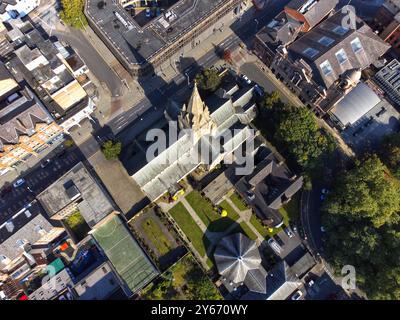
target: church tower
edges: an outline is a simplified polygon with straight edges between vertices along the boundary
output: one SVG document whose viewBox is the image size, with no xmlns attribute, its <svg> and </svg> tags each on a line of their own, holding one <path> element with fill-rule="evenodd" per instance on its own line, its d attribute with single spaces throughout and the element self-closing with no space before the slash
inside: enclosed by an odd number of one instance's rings
<svg viewBox="0 0 400 320">
<path fill-rule="evenodd" d="M 184 105 L 178 118 L 179 129 L 192 129 L 195 141 L 198 141 L 202 136 L 215 134 L 217 130 L 217 125 L 212 119 L 208 108 L 202 100 L 199 93 L 196 82 L 195 82 L 193 91 L 187 106 Z"/>
</svg>

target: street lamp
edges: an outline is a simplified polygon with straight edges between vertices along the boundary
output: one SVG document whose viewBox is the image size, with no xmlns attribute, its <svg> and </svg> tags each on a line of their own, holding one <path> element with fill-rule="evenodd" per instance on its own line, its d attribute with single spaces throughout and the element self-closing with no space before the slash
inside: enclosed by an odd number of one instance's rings
<svg viewBox="0 0 400 320">
<path fill-rule="evenodd" d="M 185 72 L 185 76 L 187 77 L 188 85 L 189 87 L 190 85 L 190 78 L 187 72 Z"/>
<path fill-rule="evenodd" d="M 257 19 L 254 19 L 254 20 L 256 24 L 256 32 L 258 30 L 258 26 L 259 22 Z"/>
</svg>

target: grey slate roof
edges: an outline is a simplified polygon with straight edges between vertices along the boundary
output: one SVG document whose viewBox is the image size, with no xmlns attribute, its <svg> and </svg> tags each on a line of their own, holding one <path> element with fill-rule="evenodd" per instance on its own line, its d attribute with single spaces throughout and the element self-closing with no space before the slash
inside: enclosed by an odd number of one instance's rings
<svg viewBox="0 0 400 320">
<path fill-rule="evenodd" d="M 238 284 L 244 282 L 247 277 L 249 271 L 253 269 L 258 269 L 261 265 L 261 257 L 256 243 L 241 233 L 237 233 L 232 235 L 224 237 L 218 244 L 214 253 L 214 257 L 219 274 L 231 281 Z"/>
<path fill-rule="evenodd" d="M 17 240 L 25 240 L 32 244 L 39 240 L 43 235 L 39 232 L 39 226 L 44 230 L 48 232 L 53 228 L 52 224 L 45 218 L 44 211 L 37 202 L 33 202 L 31 207 L 21 210 L 7 221 L 0 225 L 0 255 L 4 255 L 11 260 L 15 259 L 17 257 L 22 253 L 22 249 L 18 247 Z"/>
<path fill-rule="evenodd" d="M 349 28 L 345 33 L 341 34 L 335 33 L 334 29 L 341 26 L 343 21 L 348 18 L 341 12 L 337 12 L 291 44 L 288 48 L 289 54 L 293 59 L 304 59 L 312 68 L 315 81 L 328 88 L 339 78 L 339 76 L 347 70 L 359 68 L 364 69 L 373 63 L 387 51 L 390 47 L 387 43 L 383 42 L 362 20 L 357 17 L 355 29 Z M 340 49 L 344 50 L 348 58 L 345 62 L 340 63 L 335 55 Z M 332 71 L 328 74 L 324 75 L 320 65 L 325 61 L 329 61 Z M 355 52 L 352 47 L 351 42 L 357 38 L 361 41 L 362 49 Z M 333 42 L 327 46 L 318 41 L 324 36 L 331 38 Z M 314 57 L 307 56 L 304 52 L 308 48 L 318 50 Z"/>
<path fill-rule="evenodd" d="M 266 280 L 266 285 L 267 289 L 266 293 L 261 293 L 254 291 L 250 291 L 240 298 L 243 300 L 284 300 L 288 298 L 301 284 L 300 280 L 296 277 L 290 269 L 285 261 L 281 261 L 274 266 L 272 270 L 268 274 Z"/>
<path fill-rule="evenodd" d="M 8 102 L 6 98 L 0 102 L 0 151 L 3 151 L 4 145 L 9 144 L 18 144 L 21 135 L 31 136 L 36 133 L 35 129 L 35 125 L 39 123 L 51 123 L 53 120 L 47 110 L 37 103 L 37 102 L 34 98 L 32 93 L 26 90 L 22 90 L 13 93 L 15 100 Z"/>
</svg>

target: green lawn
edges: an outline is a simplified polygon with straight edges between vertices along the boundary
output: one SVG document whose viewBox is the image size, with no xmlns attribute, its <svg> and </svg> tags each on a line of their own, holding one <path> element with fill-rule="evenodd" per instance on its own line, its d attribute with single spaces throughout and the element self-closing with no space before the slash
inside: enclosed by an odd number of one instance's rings
<svg viewBox="0 0 400 320">
<path fill-rule="evenodd" d="M 220 206 L 228 212 L 228 217 L 221 217 L 219 213 L 215 210 L 211 203 L 206 199 L 197 191 L 193 191 L 187 195 L 186 199 L 190 205 L 199 217 L 211 232 L 222 232 L 226 230 L 232 223 L 240 217 L 235 210 L 225 201 L 222 202 Z"/>
<path fill-rule="evenodd" d="M 212 222 L 216 220 L 220 217 L 219 215 L 214 209 L 211 203 L 204 198 L 203 197 L 198 191 L 193 191 L 187 195 L 186 199 L 194 210 L 195 210 L 199 217 L 203 222 L 207 227 L 211 222 Z"/>
<path fill-rule="evenodd" d="M 240 222 L 240 227 L 243 232 L 246 236 L 252 240 L 256 240 L 257 238 L 256 234 L 252 231 L 246 222 L 242 222 L 241 224 Z"/>
<path fill-rule="evenodd" d="M 172 217 L 188 238 L 199 253 L 203 257 L 206 253 L 206 248 L 210 244 L 204 243 L 203 238 L 204 235 L 201 229 L 200 229 L 182 203 L 177 203 L 169 212 Z"/>
<path fill-rule="evenodd" d="M 257 218 L 255 214 L 252 214 L 250 221 L 250 222 L 264 238 L 268 237 L 272 237 L 274 235 L 278 233 L 283 229 L 280 228 L 274 228 L 272 232 L 270 232 L 268 231 L 268 227 L 262 225 L 261 221 Z"/>
<path fill-rule="evenodd" d="M 173 249 L 173 247 L 170 242 L 167 238 L 158 224 L 151 217 L 142 221 L 141 226 L 142 229 L 145 233 L 147 237 L 157 249 L 159 253 L 163 256 L 169 252 Z"/>
<path fill-rule="evenodd" d="M 239 215 L 233 207 L 225 200 L 224 199 L 219 205 L 228 212 L 228 217 L 229 217 L 233 220 L 237 221 L 240 217 Z"/>
<path fill-rule="evenodd" d="M 240 196 L 235 193 L 233 193 L 230 197 L 230 199 L 235 205 L 239 210 L 243 211 L 248 209 L 243 201 L 240 197 Z"/>
</svg>

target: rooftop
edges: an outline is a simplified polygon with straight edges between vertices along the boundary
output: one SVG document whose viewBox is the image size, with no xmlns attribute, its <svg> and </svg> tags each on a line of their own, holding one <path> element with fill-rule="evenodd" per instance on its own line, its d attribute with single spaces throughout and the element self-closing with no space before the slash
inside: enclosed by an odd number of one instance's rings
<svg viewBox="0 0 400 320">
<path fill-rule="evenodd" d="M 97 225 L 91 232 L 92 236 L 103 250 L 120 276 L 126 283 L 133 294 L 141 289 L 155 278 L 158 274 L 157 270 L 136 241 L 127 228 L 121 219 L 118 214 L 111 214 Z"/>
<path fill-rule="evenodd" d="M 61 211 L 70 205 L 75 205 L 89 226 L 92 227 L 111 212 L 114 210 L 110 200 L 81 162 L 51 185 L 47 189 L 36 197 L 41 203 L 50 217 L 59 214 L 64 215 Z"/>
<path fill-rule="evenodd" d="M 379 59 L 390 47 L 387 43 L 383 42 L 372 30 L 370 27 L 357 17 L 354 28 L 342 26 L 342 21 L 347 18 L 343 13 L 339 11 L 315 27 L 288 47 L 289 55 L 294 59 L 303 59 L 310 65 L 313 70 L 314 80 L 328 88 L 347 70 L 354 69 L 364 69 Z"/>
<path fill-rule="evenodd" d="M 113 1 L 106 1 L 106 5 L 100 8 L 97 0 L 86 0 L 86 14 L 91 21 L 96 25 L 107 39 L 122 55 L 129 64 L 141 64 L 153 57 L 162 49 L 166 47 L 203 20 L 228 0 L 179 0 L 162 14 L 142 26 L 138 23 L 138 19 L 133 18 L 129 12 L 120 5 Z"/>
</svg>

